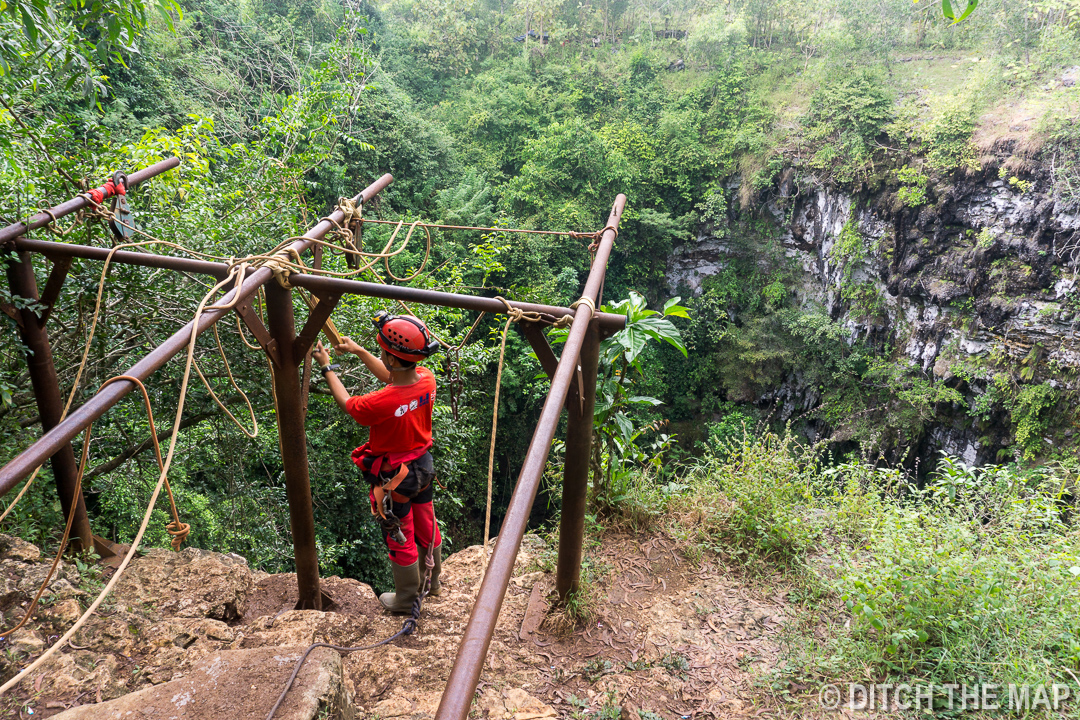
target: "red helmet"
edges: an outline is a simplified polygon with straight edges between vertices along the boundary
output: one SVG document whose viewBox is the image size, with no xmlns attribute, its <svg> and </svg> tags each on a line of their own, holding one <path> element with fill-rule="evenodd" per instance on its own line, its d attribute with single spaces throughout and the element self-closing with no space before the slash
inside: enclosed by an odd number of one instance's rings
<svg viewBox="0 0 1080 720">
<path fill-rule="evenodd" d="M 400 359 L 410 362 L 420 361 L 435 353 L 439 348 L 439 343 L 431 337 L 424 323 L 414 316 L 394 315 L 380 309 L 372 320 L 377 330 L 377 342 L 386 352 Z"/>
</svg>

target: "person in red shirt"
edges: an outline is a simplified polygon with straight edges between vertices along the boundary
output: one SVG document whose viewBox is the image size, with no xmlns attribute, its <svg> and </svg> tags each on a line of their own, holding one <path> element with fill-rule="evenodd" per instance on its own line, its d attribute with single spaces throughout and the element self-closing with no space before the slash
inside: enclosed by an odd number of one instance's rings
<svg viewBox="0 0 1080 720">
<path fill-rule="evenodd" d="M 429 587 L 429 595 L 439 595 L 441 566 L 441 536 L 434 514 L 432 503 L 435 473 L 432 457 L 432 409 L 436 395 L 436 381 L 431 371 L 415 364 L 440 349 L 423 322 L 413 316 L 395 316 L 380 310 L 373 321 L 378 332 L 377 341 L 382 351 L 378 358 L 348 337 L 342 337 L 334 351 L 355 354 L 386 387 L 361 396 L 350 396 L 329 362 L 329 353 L 319 344 L 312 356 L 318 363 L 338 406 L 360 424 L 370 427 L 369 441 L 352 452 L 352 459 L 370 486 L 371 511 L 378 519 L 388 547 L 396 592 L 379 595 L 380 602 L 391 612 L 408 613 L 422 589 L 423 574 L 421 563 L 429 553 L 434 560 Z"/>
</svg>

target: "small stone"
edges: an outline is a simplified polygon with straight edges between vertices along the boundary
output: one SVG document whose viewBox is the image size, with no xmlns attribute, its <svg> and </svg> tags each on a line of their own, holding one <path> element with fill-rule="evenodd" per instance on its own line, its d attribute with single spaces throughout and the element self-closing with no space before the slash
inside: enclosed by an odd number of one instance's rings
<svg viewBox="0 0 1080 720">
<path fill-rule="evenodd" d="M 65 600 L 71 598 L 75 598 L 87 594 L 73 586 L 67 579 L 59 579 L 50 584 L 49 591 L 53 597 L 54 601 Z"/>
<path fill-rule="evenodd" d="M 172 642 L 177 648 L 186 649 L 192 645 L 197 641 L 197 636 L 187 632 L 182 632 L 173 638 Z"/>
<path fill-rule="evenodd" d="M 0 606 L 5 606 L 18 599 L 21 593 L 15 581 L 6 577 L 0 577 Z"/>
<path fill-rule="evenodd" d="M 373 710 L 373 714 L 381 718 L 391 718 L 409 715 L 412 713 L 412 703 L 406 699 L 401 697 L 394 697 L 381 701 L 374 706 Z"/>
<path fill-rule="evenodd" d="M 9 639 L 13 647 L 22 652 L 28 655 L 40 653 L 44 648 L 44 640 L 34 632 L 24 628 L 12 634 Z"/>
<path fill-rule="evenodd" d="M 53 605 L 48 611 L 48 615 L 55 620 L 62 623 L 69 624 L 76 622 L 82 614 L 82 609 L 77 600 L 71 598 L 67 598 Z"/>
</svg>

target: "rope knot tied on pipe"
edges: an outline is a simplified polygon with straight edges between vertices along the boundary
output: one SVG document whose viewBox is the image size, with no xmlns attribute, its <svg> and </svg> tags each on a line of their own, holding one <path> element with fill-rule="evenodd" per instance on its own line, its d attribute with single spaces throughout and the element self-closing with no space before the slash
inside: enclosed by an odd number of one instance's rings
<svg viewBox="0 0 1080 720">
<path fill-rule="evenodd" d="M 356 241 L 355 234 L 351 226 L 355 222 L 363 223 L 363 203 L 356 203 L 352 198 L 340 197 L 335 209 L 343 214 L 341 222 L 336 221 L 331 215 L 319 219 L 333 224 L 333 229 L 329 232 L 340 239 L 341 248 L 346 258 L 346 262 L 350 269 L 358 269 L 360 262 L 360 248 Z"/>
<path fill-rule="evenodd" d="M 282 288 L 289 289 L 293 287 L 289 282 L 289 278 L 293 271 L 295 266 L 303 266 L 303 262 L 298 251 L 292 247 L 288 247 L 262 263 L 262 267 L 270 269 L 273 273 L 274 277 Z"/>
<path fill-rule="evenodd" d="M 575 310 L 581 306 L 588 306 L 591 314 L 595 315 L 596 311 L 595 302 L 590 298 L 586 296 L 583 296 L 569 306 Z"/>
</svg>

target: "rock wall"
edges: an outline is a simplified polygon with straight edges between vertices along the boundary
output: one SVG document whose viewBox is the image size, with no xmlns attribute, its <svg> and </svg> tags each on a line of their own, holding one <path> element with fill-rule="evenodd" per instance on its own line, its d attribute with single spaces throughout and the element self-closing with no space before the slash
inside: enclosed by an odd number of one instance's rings
<svg viewBox="0 0 1080 720">
<path fill-rule="evenodd" d="M 999 179 L 997 168 L 987 166 L 983 171 L 929 184 L 925 205 L 904 208 L 894 187 L 859 195 L 819 185 L 807 179 L 783 183 L 763 209 L 780 228 L 784 250 L 802 272 L 793 290 L 797 306 L 823 308 L 850 332 L 848 342 L 870 338 L 892 349 L 893 358 L 939 382 L 952 382 L 972 402 L 986 387 L 954 379 L 950 367 L 963 358 L 1002 358 L 1032 366 L 1035 380 L 1062 388 L 1080 361 L 1080 342 L 1076 330 L 1080 312 L 1076 273 L 1080 244 L 1080 203 L 1069 204 L 1053 195 L 1049 169 L 1036 167 L 1022 184 Z M 700 295 L 706 277 L 720 272 L 731 260 L 732 242 L 703 233 L 694 241 L 677 248 L 668 262 L 667 279 L 670 291 Z M 925 451 L 943 450 L 972 463 L 993 462 L 997 443 L 987 444 L 960 419 L 931 429 Z M 778 403 L 782 419 L 812 408 L 820 401 L 817 389 L 805 385 L 797 373 L 759 399 Z M 856 312 L 841 296 L 843 282 L 871 285 L 878 300 L 876 313 Z M 835 247 L 849 221 L 863 238 L 862 257 L 843 257 Z"/>
</svg>

